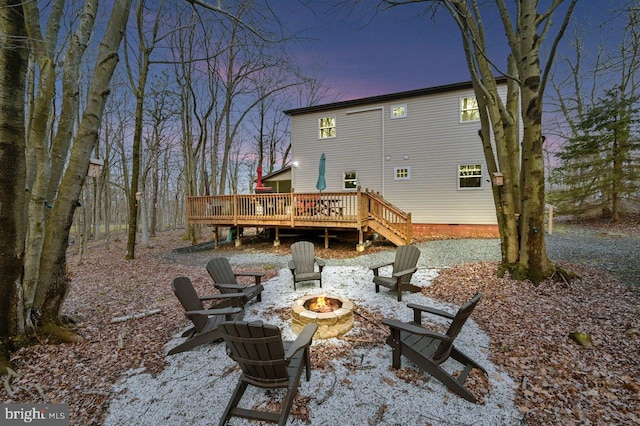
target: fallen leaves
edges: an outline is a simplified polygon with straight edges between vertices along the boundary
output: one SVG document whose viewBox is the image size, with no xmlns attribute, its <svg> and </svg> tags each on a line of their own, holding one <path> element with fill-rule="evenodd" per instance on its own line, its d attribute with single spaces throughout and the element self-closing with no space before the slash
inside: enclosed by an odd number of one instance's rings
<svg viewBox="0 0 640 426">
<path fill-rule="evenodd" d="M 574 264 L 563 265 L 566 269 L 578 272 L 583 278 L 568 287 L 562 283 L 545 282 L 536 287 L 530 283 L 495 277 L 497 263 L 480 262 L 441 270 L 440 275 L 424 292 L 427 296 L 457 305 L 464 303 L 478 290 L 485 295 L 471 317 L 491 336 L 491 359 L 517 383 L 516 402 L 526 425 L 611 424 L 640 424 L 639 317 L 638 292 L 625 287 L 606 274 Z M 1 386 L 4 403 L 70 403 L 71 425 L 102 425 L 110 399 L 115 397 L 114 385 L 129 371 L 141 368 L 153 374 L 165 368 L 165 343 L 188 323 L 170 288 L 171 279 L 181 275 L 189 276 L 200 295 L 215 292 L 203 264 L 188 265 L 174 260 L 165 253 L 186 244 L 180 231 L 159 233 L 153 241 L 153 248 L 139 251 L 137 260 L 123 261 L 124 241 L 111 241 L 111 251 L 104 250 L 104 241 L 89 243 L 81 265 L 72 252 L 67 262 L 73 275 L 72 286 L 64 311 L 78 319 L 77 330 L 85 341 L 72 345 L 40 345 L 16 351 L 12 360 L 17 376 L 10 377 L 11 395 Z M 322 350 L 311 350 L 313 368 L 328 372 L 337 359 L 350 369 L 362 369 L 368 366 L 350 357 L 353 347 L 383 347 L 388 331 L 382 326 L 380 313 L 358 307 L 355 313 L 357 334 L 350 334 L 350 339 L 334 343 L 318 342 Z M 421 371 L 405 367 L 380 380 L 386 386 L 392 386 L 395 378 L 428 388 L 430 378 Z M 491 393 L 487 377 L 472 371 L 465 384 L 479 399 Z M 356 256 L 352 243 L 343 246 L 333 243 L 330 249 L 319 248 L 319 256 L 329 259 Z M 576 330 L 586 330 L 592 337 L 593 349 L 587 350 L 569 340 L 568 334 Z M 286 245 L 274 248 L 269 240 L 255 246 L 231 247 L 231 251 L 261 250 L 289 252 Z M 297 399 L 292 414 L 303 421 L 309 418 L 306 401 Z M 150 316 L 112 324 L 111 318 L 129 316 L 158 309 L 162 311 Z M 372 421 L 385 412 L 386 406 L 373 408 Z M 268 269 L 264 282 L 277 273 L 276 269 Z M 283 318 L 290 315 L 290 308 L 277 311 Z M 255 269 L 255 265 L 246 265 L 246 271 Z M 336 397 L 328 391 L 324 398 Z M 440 419 L 433 419 L 432 424 L 441 424 Z"/>
<path fill-rule="evenodd" d="M 551 280 L 534 287 L 531 283 L 498 278 L 495 274 L 497 262 L 482 262 L 443 270 L 431 286 L 423 289 L 425 295 L 458 305 L 462 304 L 480 290 L 484 296 L 471 317 L 492 336 L 491 345 L 492 360 L 506 371 L 518 384 L 516 405 L 523 414 L 527 425 L 604 423 L 611 424 L 633 424 L 635 419 L 640 416 L 640 372 L 638 340 L 624 332 L 632 326 L 636 327 L 640 318 L 640 309 L 637 302 L 638 290 L 623 285 L 609 276 L 577 264 L 564 264 L 566 269 L 578 272 L 583 278 L 569 286 Z M 588 330 L 592 340 L 592 348 L 587 350 L 571 341 L 568 335 L 577 329 Z M 467 384 L 475 393 L 480 388 Z"/>
</svg>

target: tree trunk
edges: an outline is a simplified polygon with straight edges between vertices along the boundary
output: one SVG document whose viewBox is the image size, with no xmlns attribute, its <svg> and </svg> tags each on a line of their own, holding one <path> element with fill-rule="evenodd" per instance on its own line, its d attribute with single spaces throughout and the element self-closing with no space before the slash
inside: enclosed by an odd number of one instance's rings
<svg viewBox="0 0 640 426">
<path fill-rule="evenodd" d="M 99 134 L 104 108 L 109 92 L 110 81 L 118 61 L 118 51 L 131 6 L 131 0 L 114 0 L 111 16 L 101 44 L 89 89 L 86 108 L 78 127 L 78 132 L 72 148 L 68 166 L 62 178 L 56 202 L 52 209 L 47 225 L 41 261 L 41 273 L 35 302 L 36 306 L 41 306 L 43 323 L 58 323 L 62 306 L 69 288 L 69 281 L 65 270 L 69 231 L 71 226 L 75 209 L 82 189 L 95 141 Z"/>
<path fill-rule="evenodd" d="M 553 267 L 547 256 L 544 231 L 545 189 L 542 124 L 541 74 L 539 52 L 541 39 L 538 37 L 536 20 L 538 16 L 535 2 L 523 2 L 522 10 L 519 16 L 519 52 L 521 56 L 519 65 L 520 77 L 521 112 L 524 133 L 522 141 L 521 180 L 523 185 L 520 189 L 522 207 L 519 225 L 520 237 L 520 256 L 512 271 L 515 278 L 520 279 L 529 278 L 536 284 L 553 274 Z"/>
<path fill-rule="evenodd" d="M 26 73 L 29 55 L 26 43 L 26 33 L 21 0 L 0 0 L 0 43 L 3 47 L 0 52 L 0 127 L 0 210 L 0 269 L 3 275 L 0 285 L 0 347 L 6 336 L 14 336 L 24 333 L 23 302 L 22 286 L 25 236 L 26 230 L 23 216 L 26 200 L 25 190 L 26 166 L 25 119 L 24 108 Z"/>
</svg>

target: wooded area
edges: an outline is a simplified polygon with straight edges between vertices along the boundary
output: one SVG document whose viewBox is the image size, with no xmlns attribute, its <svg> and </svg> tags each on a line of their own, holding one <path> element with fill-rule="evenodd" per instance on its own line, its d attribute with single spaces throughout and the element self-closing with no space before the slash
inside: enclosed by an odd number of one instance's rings
<svg viewBox="0 0 640 426">
<path fill-rule="evenodd" d="M 102 6 L 97 0 L 71 4 L 58 0 L 46 4 L 7 1 L 2 3 L 4 42 L 2 63 L 7 71 L 2 74 L 3 152 L 1 160 L 5 170 L 11 170 L 3 184 L 3 216 L 8 227 L 1 244 L 16 256 L 3 258 L 3 270 L 11 271 L 0 290 L 3 306 L 0 336 L 20 336 L 45 327 L 60 341 L 74 338 L 56 326 L 70 283 L 65 271 L 66 250 L 70 243 L 82 247 L 91 238 L 103 238 L 109 251 L 113 227 L 129 229 L 126 259 L 134 259 L 136 245 L 147 246 L 155 231 L 185 226 L 185 196 L 249 191 L 258 161 L 268 160 L 264 170 L 272 171 L 288 162 L 289 142 L 280 106 L 321 97 L 319 82 L 296 67 L 283 46 L 294 39 L 281 31 L 276 14 L 266 5 L 245 1 L 230 9 L 201 4 L 120 0 Z M 199 228 L 188 227 L 188 235 L 194 240 Z M 135 244 L 139 229 L 143 240 Z"/>
<path fill-rule="evenodd" d="M 287 46 L 301 41 L 284 31 L 269 3 L 248 0 L 222 6 L 194 0 L 184 2 L 115 0 L 110 4 L 100 4 L 97 0 L 40 2 L 0 1 L 2 39 L 0 97 L 0 164 L 5 172 L 0 179 L 0 213 L 2 220 L 0 269 L 6 274 L 0 288 L 0 333 L 3 349 L 17 348 L 31 331 L 46 330 L 52 342 L 73 339 L 66 329 L 60 327 L 60 312 L 71 283 L 66 268 L 68 246 L 75 243 L 81 252 L 89 239 L 103 238 L 106 251 L 112 249 L 112 229 L 128 230 L 125 259 L 135 259 L 137 247 L 146 247 L 155 232 L 185 226 L 186 196 L 209 196 L 250 193 L 258 165 L 269 173 L 289 163 L 291 149 L 284 109 L 316 104 L 326 99 L 328 89 L 322 78 L 303 68 L 289 54 Z M 574 1 L 553 1 L 547 11 L 537 11 L 537 2 L 524 1 L 515 13 L 501 0 L 496 2 L 510 49 L 508 57 L 493 62 L 486 54 L 487 41 L 478 5 L 475 1 L 423 1 L 447 11 L 459 26 L 483 121 L 480 138 L 486 148 L 489 171 L 501 171 L 505 177 L 505 186 L 493 190 L 503 246 L 503 266 L 522 278 L 542 279 L 554 271 L 545 254 L 543 226 L 545 199 L 545 138 L 542 127 L 544 88 L 551 77 L 551 63 L 562 34 L 569 24 Z M 619 70 L 628 92 L 617 83 L 619 98 L 631 100 L 629 125 L 610 147 L 621 161 L 596 171 L 625 177 L 620 181 L 604 181 L 613 191 L 608 199 L 638 196 L 637 181 L 636 66 L 637 1 L 628 2 L 627 36 L 620 42 L 620 61 L 608 57 L 606 68 L 594 67 L 604 74 Z M 581 145 L 582 137 L 596 134 L 586 118 L 597 124 L 596 108 L 605 92 L 593 92 L 591 109 L 567 101 L 574 92 L 560 81 L 555 86 L 561 108 L 577 123 L 565 138 Z M 509 96 L 504 101 L 495 95 L 495 74 L 510 78 Z M 192 242 L 199 240 L 199 226 L 188 226 L 185 233 Z M 539 54 L 545 38 L 551 43 L 542 69 Z M 549 37 L 552 16 L 561 17 L 554 37 Z M 525 139 L 519 141 L 515 122 L 523 119 Z M 579 59 L 570 54 L 565 61 L 578 65 Z M 391 7 L 408 2 L 382 1 Z M 598 194 L 608 187 L 594 185 Z M 496 152 L 488 141 L 496 140 Z"/>
</svg>

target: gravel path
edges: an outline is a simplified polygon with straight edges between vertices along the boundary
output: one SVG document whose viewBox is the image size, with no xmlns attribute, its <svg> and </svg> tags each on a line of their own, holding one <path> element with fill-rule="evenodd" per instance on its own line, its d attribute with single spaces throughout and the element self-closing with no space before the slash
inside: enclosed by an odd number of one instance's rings
<svg viewBox="0 0 640 426">
<path fill-rule="evenodd" d="M 586 264 L 601 270 L 611 272 L 624 282 L 630 285 L 640 286 L 640 235 L 615 231 L 607 231 L 567 224 L 557 224 L 552 235 L 546 236 L 548 254 L 551 260 L 561 260 Z M 486 260 L 499 261 L 501 256 L 499 239 L 452 239 L 429 241 L 416 244 L 422 253 L 418 263 L 419 268 L 440 269 L 463 263 L 477 262 Z M 285 267 L 290 256 L 248 249 L 244 251 L 225 252 L 232 263 L 239 264 L 247 263 L 262 264 L 269 264 L 279 268 Z M 371 265 L 394 259 L 394 249 L 366 254 L 354 258 L 340 259 L 330 259 L 329 264 L 339 266 L 354 266 Z M 200 253 L 172 253 L 171 257 L 179 263 L 204 265 L 215 251 L 208 250 Z"/>
</svg>

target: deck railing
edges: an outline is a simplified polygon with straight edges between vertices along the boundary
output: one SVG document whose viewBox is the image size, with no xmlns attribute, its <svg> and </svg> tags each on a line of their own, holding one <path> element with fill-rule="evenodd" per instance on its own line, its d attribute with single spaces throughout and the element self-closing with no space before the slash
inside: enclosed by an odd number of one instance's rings
<svg viewBox="0 0 640 426">
<path fill-rule="evenodd" d="M 383 228 L 409 242 L 411 238 L 411 216 L 387 202 L 377 194 L 368 191 L 362 192 L 359 188 L 357 192 L 281 193 L 202 196 L 187 197 L 187 221 L 191 224 L 202 224 L 236 226 L 253 226 L 349 228 L 362 229 L 367 227 L 371 221 L 381 225 L 378 232 L 385 232 Z"/>
<path fill-rule="evenodd" d="M 369 218 L 379 224 L 383 227 L 393 231 L 406 241 L 411 241 L 412 237 L 412 232 L 411 213 L 407 213 L 390 203 L 378 194 L 370 191 L 365 191 L 369 202 Z"/>
</svg>

